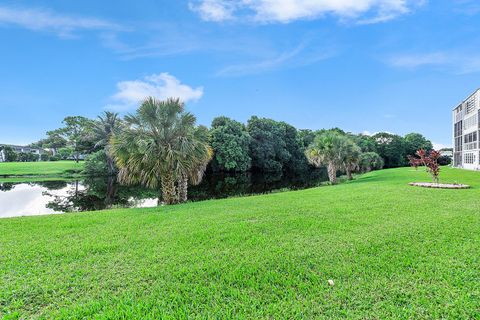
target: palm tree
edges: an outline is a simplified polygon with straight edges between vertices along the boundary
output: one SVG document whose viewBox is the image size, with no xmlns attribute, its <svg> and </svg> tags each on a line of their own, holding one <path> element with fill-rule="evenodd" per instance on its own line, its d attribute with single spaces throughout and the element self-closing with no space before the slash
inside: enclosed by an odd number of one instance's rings
<svg viewBox="0 0 480 320">
<path fill-rule="evenodd" d="M 188 198 L 188 184 L 197 185 L 201 183 L 208 164 L 213 157 L 213 150 L 209 145 L 209 135 L 208 130 L 205 126 L 200 126 L 194 130 L 194 139 L 192 139 L 192 151 L 189 155 L 193 161 L 188 171 L 182 172 L 180 174 L 177 181 L 178 189 L 178 202 L 186 202 Z"/>
<path fill-rule="evenodd" d="M 352 172 L 358 169 L 359 167 L 360 158 L 362 153 L 360 147 L 351 140 L 352 139 L 347 138 L 344 142 L 343 149 L 344 150 L 343 155 L 343 166 L 346 172 L 349 181 L 353 179 Z"/>
<path fill-rule="evenodd" d="M 145 100 L 134 115 L 125 116 L 126 127 L 119 135 L 115 135 L 111 141 L 111 152 L 119 169 L 119 182 L 127 184 L 135 184 L 139 183 L 150 188 L 161 188 L 163 199 L 166 204 L 173 204 L 178 202 L 181 195 L 182 201 L 186 200 L 186 192 L 183 185 L 179 185 L 179 181 L 184 182 L 186 177 L 193 182 L 198 181 L 193 179 L 193 173 L 202 172 L 200 164 L 206 166 L 211 156 L 205 156 L 211 151 L 206 141 L 199 138 L 201 131 L 195 127 L 196 118 L 190 113 L 184 111 L 184 104 L 177 99 L 169 99 L 163 102 L 151 97 Z M 183 193 L 178 194 L 177 189 Z"/>
<path fill-rule="evenodd" d="M 326 165 L 329 179 L 333 185 L 337 182 L 336 172 L 343 166 L 346 152 L 345 148 L 348 138 L 338 132 L 332 131 L 326 131 L 316 136 L 312 143 L 305 152 L 306 157 L 310 163 L 317 167 Z"/>
<path fill-rule="evenodd" d="M 106 154 L 108 170 L 110 175 L 116 171 L 114 161 L 109 151 L 110 143 L 112 136 L 120 133 L 122 128 L 122 122 L 119 118 L 117 113 L 107 111 L 102 115 L 98 116 L 98 118 L 95 122 L 93 126 L 93 133 L 95 141 L 96 141 L 95 148 L 100 147 L 104 148 Z"/>
</svg>

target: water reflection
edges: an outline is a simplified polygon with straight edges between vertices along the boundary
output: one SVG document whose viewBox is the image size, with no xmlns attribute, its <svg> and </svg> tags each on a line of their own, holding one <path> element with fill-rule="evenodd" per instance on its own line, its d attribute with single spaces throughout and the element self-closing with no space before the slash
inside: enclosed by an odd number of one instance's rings
<svg viewBox="0 0 480 320">
<path fill-rule="evenodd" d="M 120 207 L 153 207 L 158 205 L 158 191 L 140 187 L 122 186 L 117 183 L 114 177 L 92 179 L 90 178 L 78 181 L 49 181 L 26 183 L 0 183 L 0 217 L 7 217 L 96 210 Z M 313 170 L 302 174 L 256 174 L 252 173 L 234 174 L 208 174 L 200 185 L 189 188 L 189 199 L 193 201 L 244 195 L 265 193 L 280 189 L 301 189 L 316 186 L 327 179 L 325 170 Z"/>
</svg>

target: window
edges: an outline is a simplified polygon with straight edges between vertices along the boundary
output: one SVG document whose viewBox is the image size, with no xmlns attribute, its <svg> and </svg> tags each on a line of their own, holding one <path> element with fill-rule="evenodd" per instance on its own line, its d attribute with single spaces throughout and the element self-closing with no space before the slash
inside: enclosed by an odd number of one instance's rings
<svg viewBox="0 0 480 320">
<path fill-rule="evenodd" d="M 463 132 L 462 129 L 462 123 L 464 122 L 460 121 L 454 124 L 454 136 L 456 137 L 461 136 Z"/>
<path fill-rule="evenodd" d="M 464 162 L 467 164 L 474 164 L 476 161 L 476 155 L 473 153 L 466 153 L 465 156 Z"/>
<path fill-rule="evenodd" d="M 477 140 L 477 131 L 464 135 L 464 143 L 469 143 L 478 141 Z"/>
<path fill-rule="evenodd" d="M 462 151 L 462 142 L 463 140 L 461 136 L 460 137 L 456 137 L 455 140 L 455 150 L 456 152 L 461 151 Z"/>
<path fill-rule="evenodd" d="M 466 103 L 466 113 L 468 114 L 474 111 L 476 103 L 476 96 L 472 96 Z"/>
<path fill-rule="evenodd" d="M 478 126 L 477 125 L 478 119 L 477 115 L 475 115 L 465 119 L 463 122 L 463 126 L 464 130 L 466 130 L 470 128 Z"/>
</svg>

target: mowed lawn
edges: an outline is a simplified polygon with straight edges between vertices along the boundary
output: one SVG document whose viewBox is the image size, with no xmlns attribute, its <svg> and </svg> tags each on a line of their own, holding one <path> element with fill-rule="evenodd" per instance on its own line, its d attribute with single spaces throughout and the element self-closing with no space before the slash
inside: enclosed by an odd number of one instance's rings
<svg viewBox="0 0 480 320">
<path fill-rule="evenodd" d="M 470 184 L 474 188 L 467 190 L 436 190 L 407 186 L 410 181 L 430 181 L 424 170 L 401 168 L 368 173 L 349 183 L 306 190 L 240 198 L 207 201 L 176 206 L 150 209 L 127 209 L 85 213 L 4 219 L 0 219 L 0 314 L 7 318 L 52 318 L 85 319 L 94 317 L 112 319 L 206 318 L 281 319 L 319 318 L 380 319 L 474 319 L 480 316 L 480 173 L 446 168 L 442 170 L 441 180 Z M 329 286 L 328 279 L 334 280 L 335 286 Z"/>
<path fill-rule="evenodd" d="M 35 176 L 44 175 L 48 176 L 51 175 L 65 175 L 77 173 L 81 172 L 83 169 L 83 162 L 76 163 L 75 161 L 50 161 L 48 162 L 10 162 L 0 163 L 0 176 Z"/>
</svg>

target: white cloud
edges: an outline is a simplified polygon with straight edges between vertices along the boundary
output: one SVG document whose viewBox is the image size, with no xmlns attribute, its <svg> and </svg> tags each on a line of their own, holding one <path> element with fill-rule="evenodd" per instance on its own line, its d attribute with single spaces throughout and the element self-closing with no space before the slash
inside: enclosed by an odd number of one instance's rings
<svg viewBox="0 0 480 320">
<path fill-rule="evenodd" d="M 190 8 L 199 13 L 202 19 L 208 21 L 219 21 L 230 20 L 242 15 L 253 21 L 268 23 L 278 22 L 282 23 L 286 23 L 302 19 L 313 19 L 328 15 L 332 15 L 344 20 L 355 20 L 361 23 L 375 23 L 387 21 L 409 12 L 413 8 L 424 4 L 426 0 L 236 0 L 198 0 L 190 3 Z"/>
<path fill-rule="evenodd" d="M 233 12 L 235 7 L 233 3 L 222 0 L 204 0 L 196 4 L 189 2 L 189 8 L 193 11 L 197 12 L 203 20 L 208 21 L 214 21 L 218 22 L 233 19 Z"/>
<path fill-rule="evenodd" d="M 199 100 L 203 95 L 203 87 L 193 88 L 187 85 L 183 84 L 176 78 L 168 73 L 160 73 L 147 76 L 140 80 L 123 81 L 116 84 L 118 91 L 110 98 L 115 102 L 107 106 L 107 109 L 119 111 L 126 111 L 137 107 L 147 97 L 152 96 L 159 99 L 176 98 L 180 98 L 183 102 L 195 101 Z"/>
<path fill-rule="evenodd" d="M 56 13 L 50 10 L 42 9 L 31 9 L 10 7 L 0 6 L 0 25 L 13 25 L 35 31 L 44 31 L 56 33 L 58 35 L 64 37 L 68 37 L 72 36 L 73 32 L 80 30 L 120 30 L 123 28 L 118 25 L 102 19 L 87 17 L 70 16 Z"/>
<path fill-rule="evenodd" d="M 394 67 L 401 68 L 414 69 L 422 67 L 436 67 L 455 74 L 466 74 L 480 72 L 480 55 L 475 52 L 446 51 L 442 52 L 410 53 L 394 55 L 386 59 L 386 63 Z"/>
</svg>

